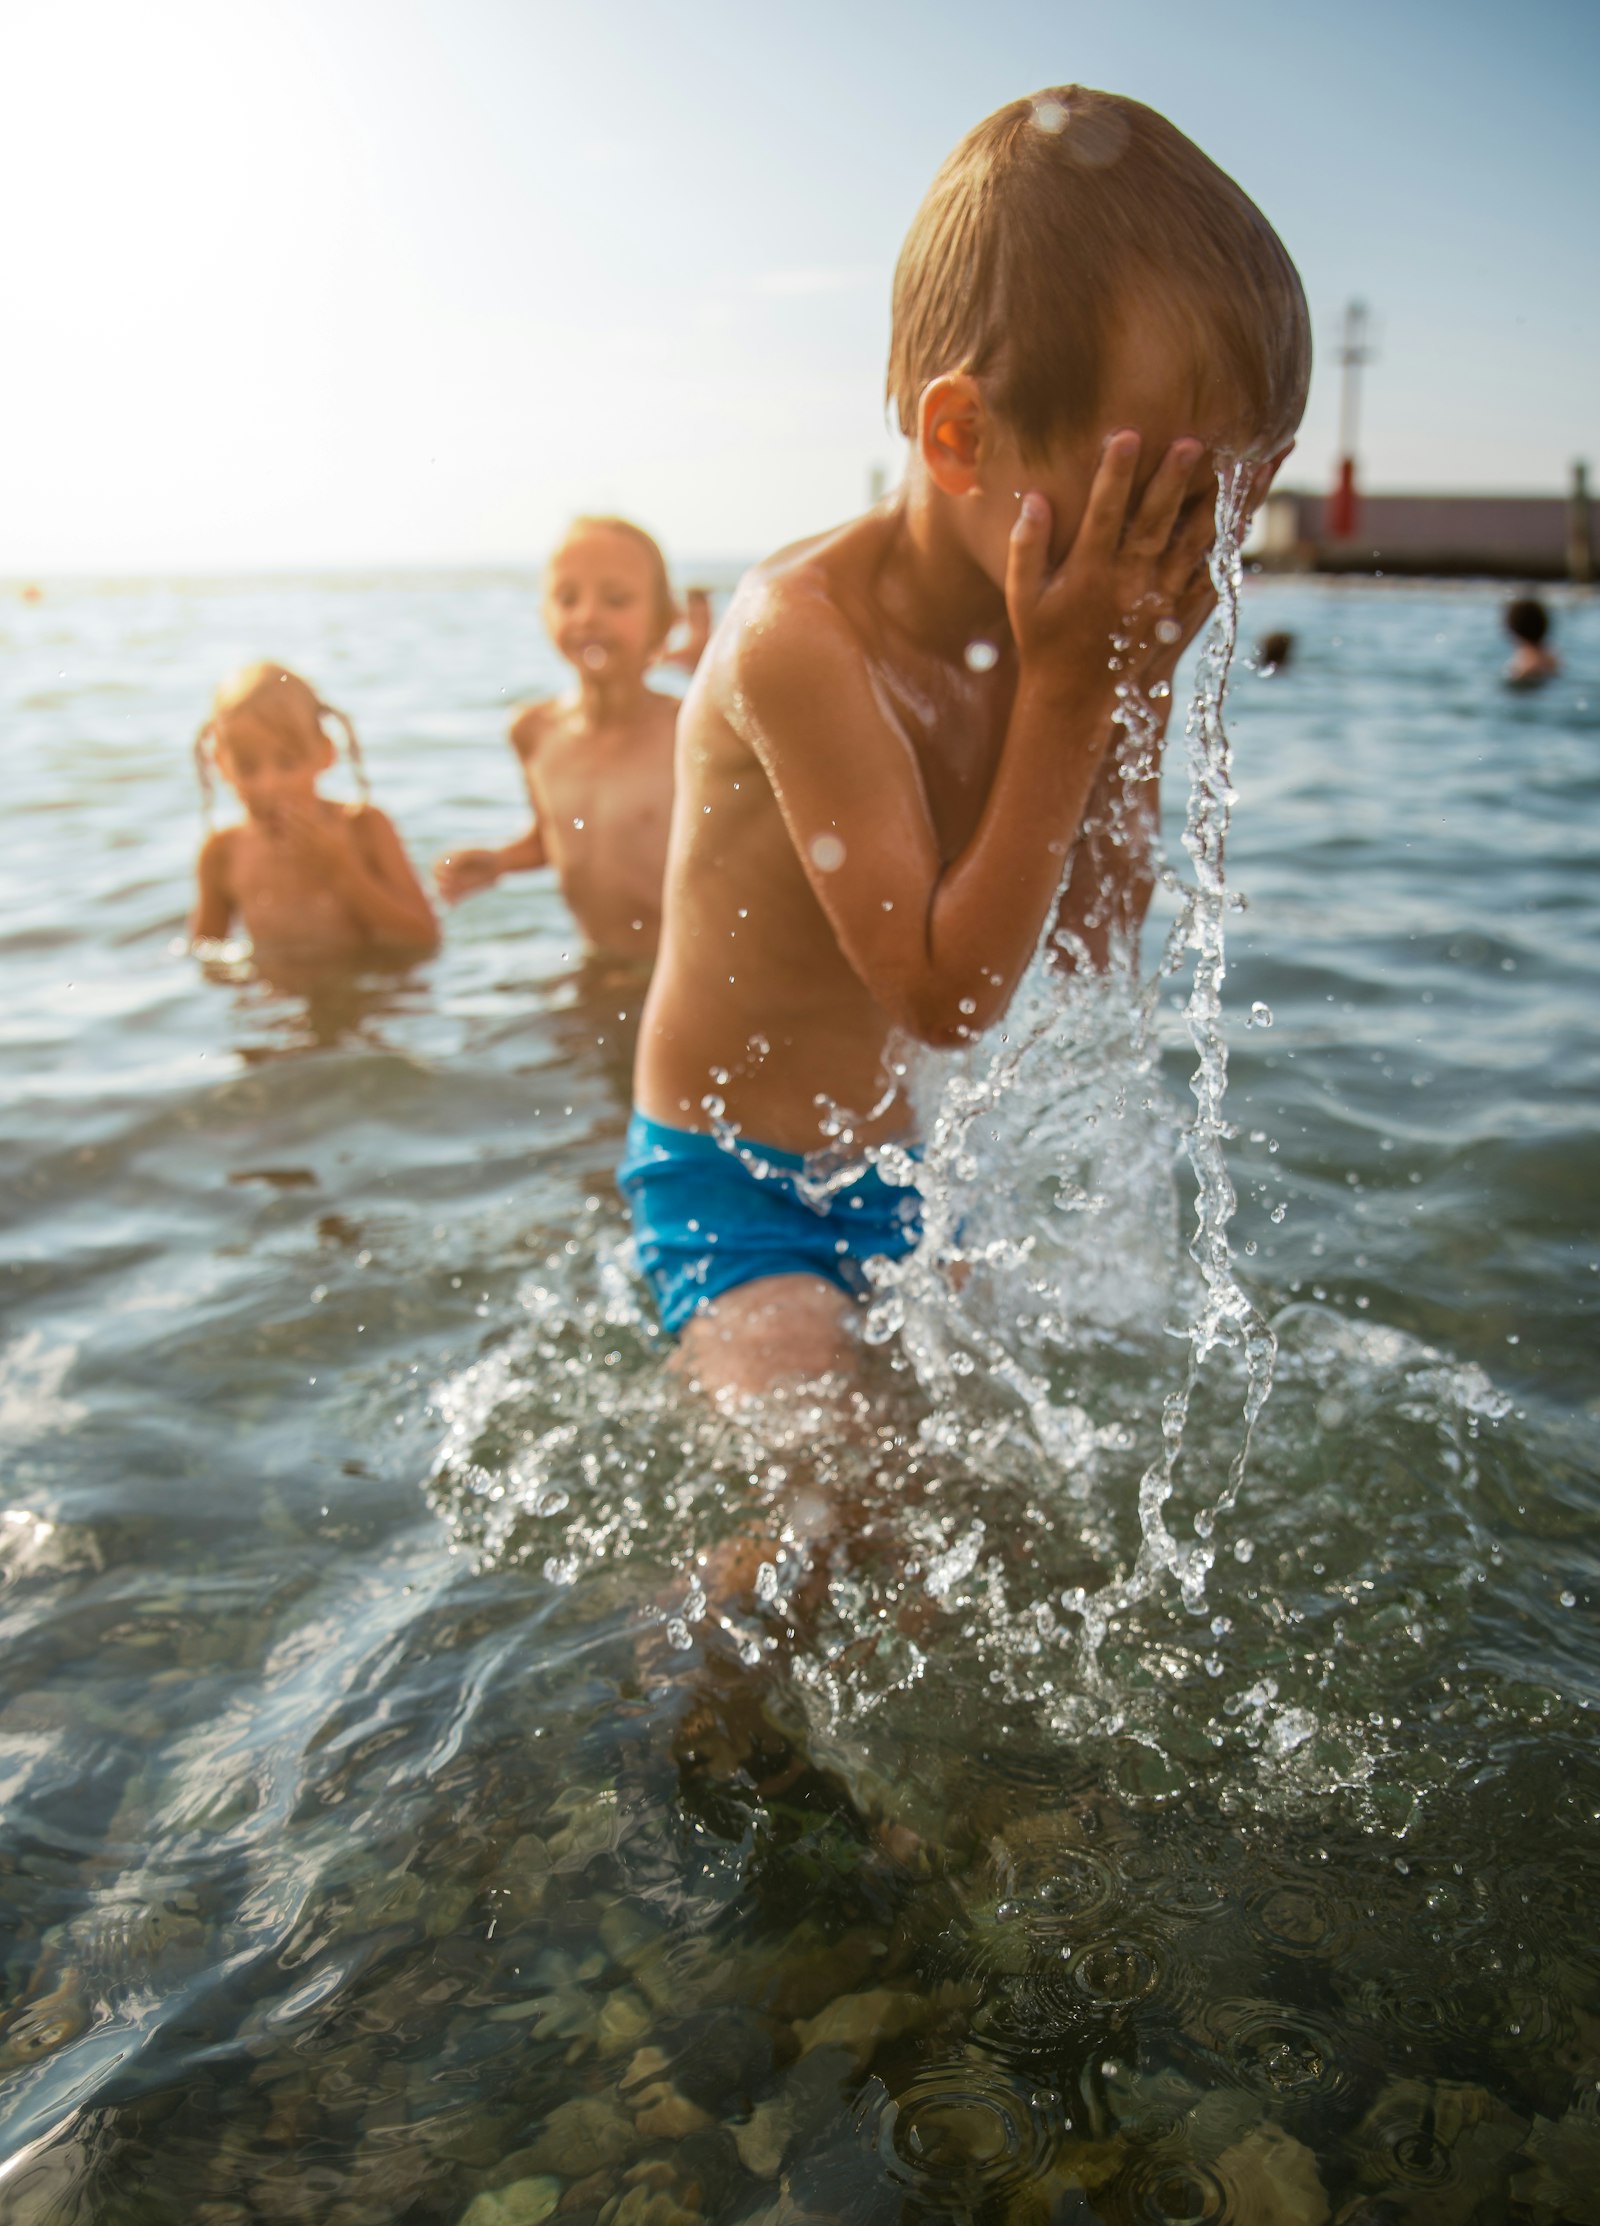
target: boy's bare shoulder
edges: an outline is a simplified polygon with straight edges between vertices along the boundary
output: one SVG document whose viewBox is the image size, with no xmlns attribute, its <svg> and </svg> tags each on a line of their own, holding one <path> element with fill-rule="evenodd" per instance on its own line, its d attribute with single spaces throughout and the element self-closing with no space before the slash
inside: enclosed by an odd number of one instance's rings
<svg viewBox="0 0 1600 2226">
<path fill-rule="evenodd" d="M 242 828 L 239 823 L 211 830 L 203 840 L 198 859 L 198 871 L 202 880 L 221 881 L 228 873 Z"/>
<path fill-rule="evenodd" d="M 392 819 L 370 799 L 342 804 L 336 807 L 343 818 L 350 833 L 364 846 L 398 836 Z"/>
<path fill-rule="evenodd" d="M 550 698 L 522 706 L 513 717 L 509 730 L 509 739 L 515 751 L 525 762 L 530 759 L 547 733 L 560 708 L 560 699 Z"/>
<path fill-rule="evenodd" d="M 874 649 L 872 584 L 883 553 L 883 520 L 870 514 L 830 533 L 785 548 L 752 569 L 741 582 L 718 641 L 726 641 L 729 677 L 745 690 L 784 686 L 801 671 L 815 676 L 837 661 L 856 662 Z"/>
</svg>

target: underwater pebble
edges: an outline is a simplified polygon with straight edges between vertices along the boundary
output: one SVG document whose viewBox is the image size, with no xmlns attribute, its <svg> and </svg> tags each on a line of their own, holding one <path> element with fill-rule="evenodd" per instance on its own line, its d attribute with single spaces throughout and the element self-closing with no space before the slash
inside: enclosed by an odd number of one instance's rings
<svg viewBox="0 0 1600 2226">
<path fill-rule="evenodd" d="M 551 2172 L 577 2179 L 599 2170 L 619 2166 L 635 2153 L 640 2144 L 632 2119 L 608 2096 L 574 2098 L 552 2111 L 541 2134 L 527 2147 L 525 2154 L 541 2173 Z"/>
<path fill-rule="evenodd" d="M 659 2046 L 651 2045 L 638 2050 L 619 2083 L 619 2090 L 625 2095 L 641 2083 L 659 2080 L 670 2067 L 670 2060 Z"/>
<path fill-rule="evenodd" d="M 559 2206 L 560 2215 L 566 2215 L 579 2211 L 596 2209 L 610 2196 L 613 2186 L 613 2175 L 605 2170 L 588 2175 L 571 2185 L 562 2197 Z"/>
<path fill-rule="evenodd" d="M 712 2122 L 708 2114 L 665 2082 L 660 2082 L 641 2091 L 635 2098 L 635 2126 L 647 2140 L 677 2140 L 705 2128 Z"/>
<path fill-rule="evenodd" d="M 1426 2208 L 1408 2212 L 1424 2226 L 1466 2226 L 1509 2155 L 1521 2145 L 1528 2123 L 1485 2089 L 1466 2083 L 1399 2080 L 1384 2089 L 1351 2140 L 1361 2185 L 1373 2193 L 1394 2194 L 1414 2204 L 1420 2174 L 1430 2180 Z"/>
<path fill-rule="evenodd" d="M 438 1885 L 427 1892 L 421 1905 L 422 1921 L 428 1936 L 436 1940 L 446 1938 L 458 1930 L 478 1899 L 478 1888 L 472 1884 Z"/>
<path fill-rule="evenodd" d="M 1531 2162 L 1516 2169 L 1510 2187 L 1516 2203 L 1527 2206 L 1541 2222 L 1559 2220 L 1562 2226 L 1600 2226 L 1600 2121 L 1575 2111 L 1556 2121 L 1539 2116 L 1523 2146 Z"/>
<path fill-rule="evenodd" d="M 648 1952 L 661 1939 L 662 1929 L 661 1922 L 630 1900 L 617 1900 L 604 1911 L 598 1926 L 600 1939 L 611 1958 L 625 1967 Z"/>
<path fill-rule="evenodd" d="M 932 2006 L 925 1997 L 883 1989 L 839 1997 L 816 2016 L 796 2023 L 795 2030 L 803 2055 L 820 2046 L 841 2047 L 850 2053 L 858 2069 L 864 2069 L 880 2042 L 895 2038 L 927 2022 Z"/>
<path fill-rule="evenodd" d="M 760 2178 L 777 2178 L 793 2132 L 790 2115 L 782 2096 L 761 2103 L 746 2123 L 733 2129 L 733 2137 L 739 2158 L 747 2171 Z"/>
<path fill-rule="evenodd" d="M 1060 2149 L 1051 2172 L 1042 2184 L 1041 2192 L 1053 2196 L 1094 2192 L 1116 2179 L 1128 2165 L 1130 2150 L 1122 2140 L 1069 2140 Z"/>
<path fill-rule="evenodd" d="M 741 2164 L 756 2177 L 776 2179 L 788 2152 L 797 2139 L 813 2131 L 836 2111 L 854 2067 L 852 2057 L 845 2049 L 822 2045 L 803 2057 L 786 2079 L 780 2092 L 758 2105 L 745 2122 L 729 2127 Z"/>
<path fill-rule="evenodd" d="M 1230 2226 L 1325 2226 L 1331 2211 L 1311 2150 L 1278 2127 L 1264 2122 L 1218 2158 L 1216 2170 L 1231 2200 L 1227 2215 Z"/>
<path fill-rule="evenodd" d="M 631 2049 L 637 2049 L 652 2022 L 651 2008 L 641 1995 L 631 1989 L 620 1989 L 608 1996 L 601 2010 L 595 2033 L 599 2054 L 603 2057 L 620 2055 Z"/>
<path fill-rule="evenodd" d="M 603 2207 L 598 2216 L 598 2226 L 702 2226 L 699 2213 L 685 2209 L 668 2192 L 640 2186 L 632 2188 Z"/>
<path fill-rule="evenodd" d="M 562 2195 L 562 2181 L 551 2176 L 537 2176 L 516 2182 L 504 2188 L 479 2194 L 461 2217 L 458 2226 L 540 2226 L 556 2209 Z"/>
</svg>

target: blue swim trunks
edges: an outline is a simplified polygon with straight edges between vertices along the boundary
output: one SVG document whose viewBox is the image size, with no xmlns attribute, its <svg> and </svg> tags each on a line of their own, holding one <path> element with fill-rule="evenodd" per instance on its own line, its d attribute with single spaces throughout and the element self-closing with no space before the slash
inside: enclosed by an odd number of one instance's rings
<svg viewBox="0 0 1600 2226">
<path fill-rule="evenodd" d="M 863 1162 L 850 1179 L 813 1204 L 803 1156 L 745 1142 L 725 1147 L 715 1136 L 662 1124 L 635 1112 L 630 1122 L 617 1182 L 631 1212 L 639 1264 L 653 1287 L 664 1328 L 674 1335 L 701 1304 L 758 1278 L 798 1273 L 820 1276 L 855 1298 L 870 1290 L 861 1263 L 874 1258 L 899 1259 L 914 1249 L 921 1235 L 921 1197 L 914 1187 L 890 1184 L 871 1163 Z"/>
</svg>

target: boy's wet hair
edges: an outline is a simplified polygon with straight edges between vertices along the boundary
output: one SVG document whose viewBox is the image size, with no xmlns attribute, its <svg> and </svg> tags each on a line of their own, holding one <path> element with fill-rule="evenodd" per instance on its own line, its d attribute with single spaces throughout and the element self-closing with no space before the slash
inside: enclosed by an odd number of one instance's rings
<svg viewBox="0 0 1600 2226">
<path fill-rule="evenodd" d="M 659 544 L 645 529 L 622 517 L 608 514 L 584 514 L 572 519 L 563 538 L 563 545 L 579 533 L 594 530 L 610 531 L 631 539 L 644 551 L 650 563 L 652 574 L 652 591 L 660 638 L 664 639 L 678 619 L 678 607 L 672 591 L 665 560 Z"/>
<path fill-rule="evenodd" d="M 1302 413 L 1312 359 L 1309 316 L 1297 271 L 1270 224 L 1237 185 L 1163 116 L 1124 97 L 1068 84 L 1012 102 L 972 129 L 942 165 L 905 239 L 894 280 L 887 390 L 903 432 L 914 439 L 921 392 L 939 375 L 964 371 L 985 381 L 994 407 L 1030 454 L 1092 423 L 1120 308 L 1141 293 L 1168 317 L 1174 346 L 1186 352 L 1199 381 L 1221 380 L 1238 397 L 1240 432 L 1269 440 L 1289 438 Z"/>
<path fill-rule="evenodd" d="M 344 712 L 324 702 L 304 679 L 277 663 L 259 661 L 245 665 L 217 687 L 209 717 L 195 735 L 193 750 L 205 815 L 209 822 L 213 801 L 213 765 L 226 720 L 245 711 L 310 750 L 329 738 L 324 721 L 332 720 L 342 729 L 347 753 L 363 803 L 371 799 L 364 760 L 353 724 Z"/>
<path fill-rule="evenodd" d="M 1518 597 L 1506 607 L 1505 623 L 1509 632 L 1517 639 L 1534 648 L 1542 645 L 1550 631 L 1550 614 L 1545 604 L 1537 597 Z"/>
</svg>

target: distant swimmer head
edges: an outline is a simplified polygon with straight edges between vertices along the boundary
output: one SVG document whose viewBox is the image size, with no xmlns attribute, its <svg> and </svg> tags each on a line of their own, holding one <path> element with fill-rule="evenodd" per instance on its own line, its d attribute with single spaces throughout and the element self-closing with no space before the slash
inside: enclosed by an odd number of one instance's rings
<svg viewBox="0 0 1600 2226">
<path fill-rule="evenodd" d="M 215 771 L 233 788 L 252 816 L 267 816 L 287 794 L 310 794 L 319 776 L 334 763 L 338 751 L 327 724 L 334 721 L 343 732 L 350 761 L 363 798 L 368 794 L 365 767 L 354 728 L 344 713 L 325 703 L 305 680 L 280 664 L 260 660 L 244 666 L 217 688 L 209 717 L 195 737 L 194 754 L 204 804 L 209 817 Z"/>
<path fill-rule="evenodd" d="M 938 485 L 941 471 L 987 497 L 993 481 L 994 525 L 1016 519 L 1012 490 L 1032 484 L 1051 501 L 1058 555 L 1075 530 L 1102 441 L 1122 429 L 1139 432 L 1141 484 L 1177 440 L 1195 438 L 1194 501 L 1211 501 L 1221 466 L 1234 456 L 1267 462 L 1287 451 L 1304 409 L 1311 359 L 1309 314 L 1296 268 L 1270 224 L 1239 187 L 1171 123 L 1136 100 L 1066 84 L 1014 101 L 974 127 L 945 161 L 910 228 L 895 271 L 887 389 L 900 426 Z M 1004 561 L 988 522 L 973 550 L 991 571 Z M 976 505 L 963 505 L 962 531 L 976 518 Z"/>
<path fill-rule="evenodd" d="M 1294 655 L 1295 637 L 1291 631 L 1274 631 L 1263 636 L 1259 644 L 1257 658 L 1259 668 L 1265 676 L 1284 670 L 1290 663 Z"/>
<path fill-rule="evenodd" d="M 576 517 L 546 565 L 542 612 L 551 641 L 570 665 L 593 676 L 641 675 L 663 646 L 678 616 L 661 547 L 646 530 L 621 517 L 593 515 Z"/>
<path fill-rule="evenodd" d="M 1507 630 L 1517 640 L 1535 648 L 1542 646 L 1549 635 L 1551 622 L 1548 608 L 1538 597 L 1514 598 L 1506 608 L 1504 617 Z"/>
</svg>

